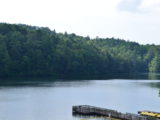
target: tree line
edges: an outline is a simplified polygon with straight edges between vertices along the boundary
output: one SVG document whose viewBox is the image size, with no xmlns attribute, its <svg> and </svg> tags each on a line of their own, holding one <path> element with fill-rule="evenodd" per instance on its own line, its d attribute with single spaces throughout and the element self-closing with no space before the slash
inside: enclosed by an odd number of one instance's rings
<svg viewBox="0 0 160 120">
<path fill-rule="evenodd" d="M 31 26 L 20 24 L 14 24 L 0 23 L 0 76 L 43 76 L 66 75 L 98 75 L 126 73 L 141 72 L 160 72 L 160 46 L 156 45 L 141 45 L 135 42 L 131 42 L 119 39 L 111 38 L 99 38 L 91 39 L 89 36 L 85 37 L 79 36 L 75 34 L 61 33 L 57 33 L 54 29 L 53 31 L 46 27 L 39 27 Z"/>
</svg>

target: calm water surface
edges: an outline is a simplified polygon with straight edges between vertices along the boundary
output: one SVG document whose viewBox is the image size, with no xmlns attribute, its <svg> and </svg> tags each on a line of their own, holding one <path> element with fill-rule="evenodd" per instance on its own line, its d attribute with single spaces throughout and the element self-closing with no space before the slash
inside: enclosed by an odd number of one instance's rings
<svg viewBox="0 0 160 120">
<path fill-rule="evenodd" d="M 28 81 L 21 80 L 6 82 L 2 81 L 0 84 L 0 120 L 78 120 L 82 119 L 79 117 L 72 116 L 72 106 L 75 105 L 84 105 L 84 104 L 106 108 L 114 109 L 123 112 L 127 112 L 136 113 L 140 110 L 150 110 L 160 112 L 160 80 L 137 79 L 126 79 L 92 80 L 80 80 L 82 81 L 74 80 L 59 80 L 49 81 L 45 77 L 44 80 Z"/>
</svg>

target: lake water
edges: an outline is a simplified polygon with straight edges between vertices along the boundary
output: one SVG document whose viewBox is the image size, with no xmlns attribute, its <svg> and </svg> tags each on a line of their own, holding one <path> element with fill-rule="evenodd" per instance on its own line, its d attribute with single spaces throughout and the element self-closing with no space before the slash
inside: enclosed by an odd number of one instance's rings
<svg viewBox="0 0 160 120">
<path fill-rule="evenodd" d="M 1 80 L 0 85 L 0 120 L 81 120 L 81 117 L 72 116 L 72 105 L 89 105 L 106 108 L 113 109 L 123 112 L 137 113 L 137 111 L 142 110 L 150 110 L 160 112 L 160 82 L 159 77 L 155 76 L 156 75 L 152 75 L 145 78 L 131 78 L 123 79 L 121 78 L 96 80 L 52 80 L 47 78 L 43 78 L 34 80 L 28 79 L 26 80 L 22 78 L 11 80 Z"/>
</svg>

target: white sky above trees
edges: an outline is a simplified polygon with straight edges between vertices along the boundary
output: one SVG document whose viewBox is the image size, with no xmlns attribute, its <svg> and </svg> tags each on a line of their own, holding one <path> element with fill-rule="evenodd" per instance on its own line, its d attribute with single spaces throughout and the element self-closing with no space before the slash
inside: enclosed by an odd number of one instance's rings
<svg viewBox="0 0 160 120">
<path fill-rule="evenodd" d="M 75 33 L 78 35 L 94 37 L 98 36 L 103 38 L 108 37 L 113 37 L 138 42 L 142 44 L 160 44 L 160 0 L 0 0 L 0 22 L 15 23 L 19 23 L 37 26 L 41 26 L 48 27 L 53 30 L 54 28 L 58 32 L 63 32 L 67 31 L 69 33 Z"/>
</svg>

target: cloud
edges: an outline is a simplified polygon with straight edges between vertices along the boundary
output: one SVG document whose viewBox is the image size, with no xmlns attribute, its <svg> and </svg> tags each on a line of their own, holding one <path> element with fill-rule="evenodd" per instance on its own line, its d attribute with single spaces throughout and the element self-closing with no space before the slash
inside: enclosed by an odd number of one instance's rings
<svg viewBox="0 0 160 120">
<path fill-rule="evenodd" d="M 132 12 L 145 13 L 156 12 L 160 12 L 160 0 L 122 0 L 118 3 L 117 8 L 119 11 Z"/>
<path fill-rule="evenodd" d="M 143 11 L 152 12 L 156 12 L 154 13 L 160 12 L 160 0 L 143 0 L 143 3 L 141 5 L 141 9 L 145 10 Z"/>
<path fill-rule="evenodd" d="M 118 4 L 117 9 L 121 11 L 134 12 L 135 12 L 139 11 L 139 7 L 141 6 L 142 2 L 142 0 L 123 0 Z"/>
</svg>

